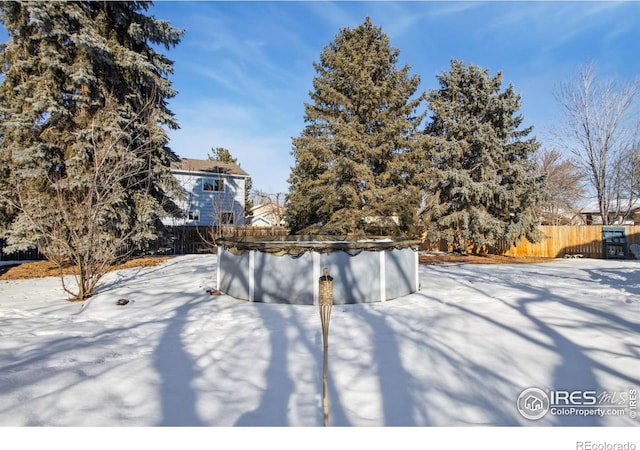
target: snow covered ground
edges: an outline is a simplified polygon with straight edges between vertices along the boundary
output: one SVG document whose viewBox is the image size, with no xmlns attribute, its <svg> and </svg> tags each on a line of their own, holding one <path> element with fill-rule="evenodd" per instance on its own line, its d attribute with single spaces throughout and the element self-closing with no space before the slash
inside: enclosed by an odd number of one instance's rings
<svg viewBox="0 0 640 450">
<path fill-rule="evenodd" d="M 556 426 L 637 427 L 640 423 L 626 396 L 640 388 L 640 262 L 573 259 L 526 265 L 433 265 L 420 267 L 421 291 L 406 297 L 377 304 L 333 306 L 329 344 L 329 385 L 330 425 L 360 427 Z M 251 303 L 224 296 L 211 296 L 205 291 L 215 287 L 216 255 L 189 255 L 174 258 L 159 266 L 124 270 L 109 274 L 95 296 L 84 304 L 67 302 L 57 278 L 0 282 L 0 426 L 39 426 L 55 427 L 256 426 L 322 427 L 323 419 L 321 402 L 322 346 L 318 307 Z M 531 386 L 550 391 L 617 393 L 625 415 L 547 415 L 538 420 L 527 420 L 516 408 L 520 393 Z M 125 307 L 115 304 L 122 297 L 131 300 Z"/>
</svg>

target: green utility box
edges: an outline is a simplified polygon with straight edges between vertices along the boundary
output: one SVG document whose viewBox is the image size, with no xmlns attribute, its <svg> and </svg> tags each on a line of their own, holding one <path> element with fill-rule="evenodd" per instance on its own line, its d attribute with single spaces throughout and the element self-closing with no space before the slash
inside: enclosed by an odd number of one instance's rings
<svg viewBox="0 0 640 450">
<path fill-rule="evenodd" d="M 625 232 L 625 228 L 621 227 L 610 227 L 606 226 L 602 228 L 603 258 L 606 259 L 627 259 L 627 246 Z"/>
</svg>

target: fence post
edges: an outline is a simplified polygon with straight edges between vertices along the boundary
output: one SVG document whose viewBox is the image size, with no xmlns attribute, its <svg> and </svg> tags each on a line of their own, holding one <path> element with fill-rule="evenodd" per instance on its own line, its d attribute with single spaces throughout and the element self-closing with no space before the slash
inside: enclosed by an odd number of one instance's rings
<svg viewBox="0 0 640 450">
<path fill-rule="evenodd" d="M 328 414 L 329 416 L 327 384 L 328 377 L 328 344 L 329 324 L 333 300 L 333 279 L 329 274 L 329 270 L 324 267 L 323 274 L 319 280 L 319 305 L 322 329 L 323 345 L 323 400 L 324 426 L 328 427 Z"/>
</svg>

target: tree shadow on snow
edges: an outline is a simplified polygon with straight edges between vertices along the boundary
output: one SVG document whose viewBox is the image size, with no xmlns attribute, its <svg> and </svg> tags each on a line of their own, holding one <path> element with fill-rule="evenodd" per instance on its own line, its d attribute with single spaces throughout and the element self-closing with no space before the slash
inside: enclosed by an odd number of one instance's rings
<svg viewBox="0 0 640 450">
<path fill-rule="evenodd" d="M 601 386 L 595 372 L 604 372 L 634 386 L 640 383 L 639 379 L 614 369 L 594 359 L 588 353 L 592 351 L 607 352 L 613 357 L 632 355 L 618 355 L 612 350 L 600 348 L 592 349 L 567 333 L 573 326 L 582 329 L 628 333 L 631 336 L 640 333 L 639 325 L 608 311 L 597 308 L 557 294 L 550 289 L 527 283 L 516 283 L 500 276 L 500 267 L 492 270 L 493 276 L 487 276 L 484 280 L 476 276 L 469 279 L 469 286 L 483 297 L 490 298 L 515 311 L 533 326 L 533 331 L 515 328 L 509 324 L 500 322 L 492 316 L 472 309 L 462 302 L 446 304 L 450 307 L 486 322 L 505 332 L 526 340 L 535 345 L 552 352 L 557 356 L 560 362 L 556 364 L 551 373 L 552 379 L 550 386 L 534 386 L 554 390 L 588 390 L 599 391 L 613 388 L 609 386 Z M 562 426 L 595 426 L 602 425 L 602 418 L 597 416 L 558 415 L 544 418 L 546 422 Z M 540 313 L 546 305 L 558 303 L 569 308 L 566 317 L 541 318 Z M 520 293 L 516 298 L 499 298 L 503 288 Z M 549 361 L 541 361 L 540 365 L 541 371 L 547 370 Z M 561 320 L 573 318 L 573 322 L 568 325 Z M 521 389 L 533 386 L 520 386 Z M 580 314 L 571 314 L 572 310 Z M 545 275 L 537 274 L 538 278 Z"/>
<path fill-rule="evenodd" d="M 200 426 L 205 425 L 199 417 L 196 409 L 197 403 L 197 394 L 191 386 L 197 374 L 194 361 L 185 348 L 181 335 L 187 322 L 190 310 L 202 302 L 203 298 L 193 298 L 176 309 L 174 316 L 168 320 L 168 324 L 155 350 L 153 361 L 156 370 L 160 377 L 160 396 L 162 417 L 158 426 Z"/>
<path fill-rule="evenodd" d="M 411 372 L 404 367 L 400 353 L 400 347 L 395 334 L 390 328 L 383 313 L 374 313 L 365 308 L 361 308 L 358 315 L 362 317 L 375 331 L 372 335 L 374 349 L 372 357 L 374 367 L 370 367 L 369 370 L 376 373 L 380 389 L 384 426 L 416 426 L 415 399 L 411 393 L 412 379 Z"/>
<path fill-rule="evenodd" d="M 286 332 L 288 325 L 288 321 L 278 313 L 277 309 L 272 307 L 268 312 L 269 305 L 257 305 L 263 315 L 268 313 L 268 318 L 264 319 L 265 323 L 276 324 L 269 328 L 269 339 L 262 348 L 272 353 L 265 373 L 266 385 L 261 397 L 259 406 L 255 409 L 245 413 L 235 422 L 234 426 L 288 426 L 288 410 L 289 402 L 294 386 L 293 381 L 289 375 L 287 356 L 289 348 L 289 342 Z"/>
</svg>

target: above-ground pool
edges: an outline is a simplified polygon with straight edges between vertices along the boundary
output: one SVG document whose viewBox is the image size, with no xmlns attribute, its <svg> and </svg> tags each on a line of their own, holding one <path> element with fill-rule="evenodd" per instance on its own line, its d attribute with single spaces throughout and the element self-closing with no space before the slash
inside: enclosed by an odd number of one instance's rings
<svg viewBox="0 0 640 450">
<path fill-rule="evenodd" d="M 410 294 L 419 290 L 418 263 L 418 252 L 419 240 L 402 238 L 369 238 L 365 239 L 307 238 L 295 236 L 268 238 L 222 238 L 217 240 L 218 252 L 217 286 L 220 291 L 236 298 L 255 302 L 311 305 L 319 303 L 319 280 L 326 268 L 333 279 L 333 304 L 342 304 L 381 302 Z"/>
</svg>

